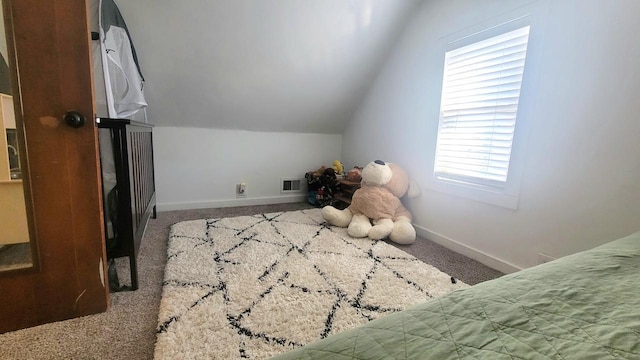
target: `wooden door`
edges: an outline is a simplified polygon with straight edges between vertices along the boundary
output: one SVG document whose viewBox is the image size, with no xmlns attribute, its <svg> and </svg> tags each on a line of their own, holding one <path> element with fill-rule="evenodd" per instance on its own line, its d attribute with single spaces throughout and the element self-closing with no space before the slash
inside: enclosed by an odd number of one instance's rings
<svg viewBox="0 0 640 360">
<path fill-rule="evenodd" d="M 86 0 L 3 0 L 8 30 L 13 31 L 14 47 L 9 62 L 11 68 L 18 69 L 19 84 L 14 82 L 16 111 L 16 116 L 23 119 L 28 162 L 24 177 L 27 188 L 27 207 L 31 216 L 31 235 L 37 242 L 36 268 L 20 272 L 0 273 L 0 333 L 26 327 L 105 311 L 108 306 L 108 287 L 106 272 L 99 158 L 94 112 L 92 72 Z M 70 110 L 75 110 L 86 117 L 86 124 L 78 129 L 67 125 L 62 117 Z"/>
</svg>

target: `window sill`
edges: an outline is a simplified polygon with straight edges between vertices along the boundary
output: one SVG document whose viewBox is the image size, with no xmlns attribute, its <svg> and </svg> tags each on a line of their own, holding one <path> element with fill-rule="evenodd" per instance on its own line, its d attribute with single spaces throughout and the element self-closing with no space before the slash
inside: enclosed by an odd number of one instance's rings
<svg viewBox="0 0 640 360">
<path fill-rule="evenodd" d="M 484 203 L 513 210 L 518 210 L 519 195 L 509 194 L 507 191 L 488 187 L 478 186 L 439 179 L 432 179 L 427 188 L 434 191 Z"/>
</svg>

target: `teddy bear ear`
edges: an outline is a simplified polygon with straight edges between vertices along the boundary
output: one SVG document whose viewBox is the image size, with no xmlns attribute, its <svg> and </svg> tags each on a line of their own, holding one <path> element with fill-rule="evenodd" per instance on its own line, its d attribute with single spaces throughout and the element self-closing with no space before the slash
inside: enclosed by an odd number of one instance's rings
<svg viewBox="0 0 640 360">
<path fill-rule="evenodd" d="M 421 192 L 418 184 L 413 179 L 409 179 L 409 187 L 407 191 L 406 196 L 409 198 L 411 198 L 419 196 Z"/>
</svg>

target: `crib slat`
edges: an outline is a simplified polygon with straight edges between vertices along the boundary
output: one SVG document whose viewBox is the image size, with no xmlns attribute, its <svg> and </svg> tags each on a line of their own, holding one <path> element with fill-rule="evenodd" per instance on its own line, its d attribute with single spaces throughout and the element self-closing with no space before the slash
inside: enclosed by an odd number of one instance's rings
<svg viewBox="0 0 640 360">
<path fill-rule="evenodd" d="M 114 224 L 117 236 L 116 242 L 117 246 L 107 252 L 108 258 L 129 257 L 131 270 L 132 290 L 136 290 L 138 286 L 137 265 L 136 259 L 139 249 L 149 218 L 155 217 L 156 209 L 155 183 L 153 161 L 153 152 L 152 125 L 125 119 L 111 119 L 101 118 L 98 127 L 110 129 L 112 136 L 114 152 L 114 158 L 118 195 L 118 223 Z"/>
</svg>

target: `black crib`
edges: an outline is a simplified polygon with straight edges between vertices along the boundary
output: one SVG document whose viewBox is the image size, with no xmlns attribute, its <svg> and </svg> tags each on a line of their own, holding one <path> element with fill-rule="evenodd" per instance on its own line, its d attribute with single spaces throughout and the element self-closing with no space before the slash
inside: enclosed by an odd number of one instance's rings
<svg viewBox="0 0 640 360">
<path fill-rule="evenodd" d="M 115 189 L 104 196 L 108 206 L 105 215 L 105 224 L 108 217 L 113 225 L 113 237 L 107 241 L 107 259 L 111 259 L 123 257 L 129 257 L 131 277 L 131 290 L 138 289 L 137 257 L 140 246 L 149 218 L 156 218 L 156 197 L 155 188 L 152 133 L 153 125 L 126 119 L 99 118 L 98 128 L 110 129 L 113 148 L 116 179 Z"/>
</svg>

